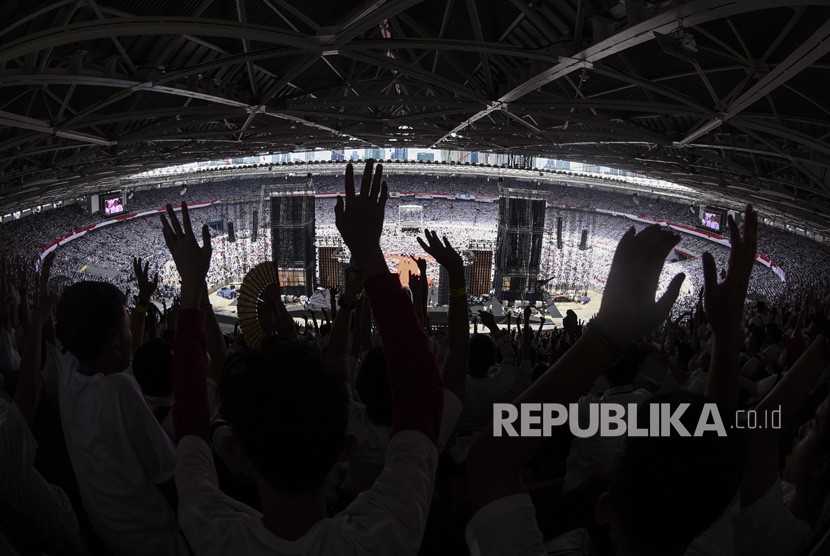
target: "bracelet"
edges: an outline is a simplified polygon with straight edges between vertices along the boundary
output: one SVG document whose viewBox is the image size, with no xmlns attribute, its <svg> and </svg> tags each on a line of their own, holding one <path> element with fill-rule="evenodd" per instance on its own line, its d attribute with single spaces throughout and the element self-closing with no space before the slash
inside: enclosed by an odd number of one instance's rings
<svg viewBox="0 0 830 556">
<path fill-rule="evenodd" d="M 622 359 L 625 355 L 625 350 L 616 342 L 609 337 L 594 320 L 588 322 L 585 328 L 592 335 L 612 354 L 618 359 Z"/>
<path fill-rule="evenodd" d="M 142 315 L 146 315 L 147 313 L 147 307 L 143 305 L 136 305 L 134 309 L 134 311 Z"/>
<path fill-rule="evenodd" d="M 466 286 L 461 286 L 463 287 L 452 289 L 450 289 L 450 297 L 453 298 L 466 298 Z"/>
</svg>

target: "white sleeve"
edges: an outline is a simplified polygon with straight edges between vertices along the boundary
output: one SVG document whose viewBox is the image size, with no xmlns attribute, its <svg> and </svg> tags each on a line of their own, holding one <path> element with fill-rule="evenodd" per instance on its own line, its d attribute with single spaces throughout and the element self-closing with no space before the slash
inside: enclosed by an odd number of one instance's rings
<svg viewBox="0 0 830 556">
<path fill-rule="evenodd" d="M 442 418 L 438 441 L 437 450 L 439 456 L 443 451 L 450 436 L 455 429 L 459 418 L 463 410 L 463 402 L 452 392 L 444 388 L 444 397 Z"/>
<path fill-rule="evenodd" d="M 543 555 L 547 554 L 541 533 L 537 525 L 535 508 L 528 494 L 517 494 L 498 499 L 488 504 L 475 513 L 467 526 L 466 539 L 471 556 L 495 556 L 508 554 L 520 556 Z"/>
<path fill-rule="evenodd" d="M 179 524 L 195 554 L 213 554 L 232 553 L 235 547 L 223 545 L 233 540 L 227 533 L 233 520 L 245 520 L 258 517 L 260 514 L 246 505 L 226 495 L 219 490 L 217 477 L 210 446 L 201 438 L 189 434 L 179 441 L 176 453 L 176 485 L 179 501 L 178 516 Z"/>
<path fill-rule="evenodd" d="M 757 382 L 757 391 L 756 395 L 761 398 L 766 397 L 781 378 L 779 375 L 774 374 L 763 378 Z"/>
<path fill-rule="evenodd" d="M 146 474 L 154 484 L 161 484 L 171 479 L 174 475 L 176 463 L 174 445 L 145 403 L 135 379 L 127 375 L 120 375 L 124 382 L 117 382 L 120 393 L 120 407 L 124 421 L 126 425 L 130 442 L 139 461 Z"/>
<path fill-rule="evenodd" d="M 813 537 L 813 532 L 809 524 L 795 517 L 784 505 L 781 481 L 777 480 L 762 497 L 733 517 L 735 552 L 736 556 L 784 556 L 800 554 L 809 544 Z"/>
<path fill-rule="evenodd" d="M 9 373 L 14 373 L 20 368 L 21 358 L 15 347 L 14 337 L 3 327 L 0 331 L 0 372 Z"/>
<path fill-rule="evenodd" d="M 364 492 L 342 512 L 336 516 L 342 536 L 367 553 L 390 554 L 416 554 L 419 550 L 429 511 L 437 462 L 436 448 L 427 436 L 414 430 L 407 430 L 396 433 L 389 442 L 384 470 L 369 490 Z"/>
<path fill-rule="evenodd" d="M 532 367 L 529 360 L 526 359 L 521 362 L 519 366 L 515 371 L 513 381 L 510 388 L 510 393 L 511 399 L 516 397 L 527 389 L 530 385 L 531 381 Z"/>
</svg>

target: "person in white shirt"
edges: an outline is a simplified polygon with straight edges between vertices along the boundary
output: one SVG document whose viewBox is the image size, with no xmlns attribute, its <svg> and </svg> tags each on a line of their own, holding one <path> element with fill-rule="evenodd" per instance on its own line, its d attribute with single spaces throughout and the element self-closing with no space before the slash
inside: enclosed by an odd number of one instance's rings
<svg viewBox="0 0 830 556">
<path fill-rule="evenodd" d="M 463 435 L 480 431 L 493 420 L 493 403 L 509 402 L 530 385 L 530 379 L 532 368 L 529 360 L 523 360 L 517 367 L 514 363 L 514 355 L 509 336 L 497 328 L 492 313 L 480 313 L 485 326 L 492 327 L 491 331 L 495 336 L 495 342 L 489 335 L 477 334 L 470 339 L 469 370 L 466 380 L 463 409 L 457 425 L 458 432 Z M 502 363 L 497 366 L 496 361 L 497 349 L 502 355 Z"/>
<path fill-rule="evenodd" d="M 740 511 L 732 518 L 735 529 L 735 551 L 737 556 L 785 556 L 801 554 L 810 544 L 819 525 L 819 518 L 830 494 L 830 398 L 825 399 L 815 412 L 812 419 L 800 427 L 780 478 L 778 474 L 778 448 L 781 432 L 787 430 L 798 414 L 808 395 L 830 363 L 825 334 L 819 334 L 787 373 L 757 407 L 756 412 L 761 415 L 774 410 L 780 412 L 781 429 L 761 427 L 747 431 L 747 462 L 741 486 Z M 782 479 L 791 485 L 792 490 L 786 500 Z"/>
<path fill-rule="evenodd" d="M 628 436 L 612 474 L 609 489 L 596 503 L 597 522 L 608 527 L 616 555 L 681 555 L 695 538 L 709 528 L 723 513 L 737 489 L 742 463 L 740 444 L 734 434 L 721 435 L 712 431 L 692 438 L 673 433 L 669 436 Z M 553 366 L 513 403 L 517 404 L 571 403 L 595 381 L 601 371 L 625 355 L 625 347 L 651 330 L 666 317 L 678 295 L 685 276 L 679 273 L 672 279 L 664 294 L 655 302 L 658 277 L 669 252 L 681 238 L 654 225 L 638 233 L 632 227 L 621 239 L 615 252 L 600 311 L 576 342 Z M 548 553 L 536 520 L 534 507 L 521 479 L 522 470 L 547 439 L 543 437 L 515 437 L 486 431 L 472 448 L 468 461 L 468 481 L 474 514 L 467 528 L 466 538 L 471 554 L 507 554 L 540 555 Z M 729 277 L 723 285 L 716 284 L 716 268 L 711 255 L 704 256 L 704 272 L 707 279 L 707 311 L 715 304 L 722 304 L 738 315 L 728 329 L 739 329 L 743 300 L 754 260 L 757 214 L 748 206 L 743 241 L 730 217 L 733 257 Z M 654 395 L 637 414 L 641 428 L 655 403 L 670 404 L 670 412 L 681 406 L 685 408 L 680 419 L 687 429 L 698 421 L 711 399 L 683 391 Z M 585 554 L 593 548 L 578 540 L 556 554 Z M 727 355 L 737 360 L 737 341 L 716 342 L 716 353 L 721 354 L 721 344 L 735 350 Z M 737 389 L 737 377 L 728 380 L 731 388 Z M 709 390 L 720 381 L 710 379 Z"/>
<path fill-rule="evenodd" d="M 0 392 L 0 493 L 0 530 L 4 530 L 21 550 L 25 549 L 76 555 L 89 553 L 81 536 L 77 517 L 67 496 L 59 487 L 49 484 L 35 468 L 34 463 L 38 445 L 21 413 L 15 404 Z"/>
<path fill-rule="evenodd" d="M 566 463 L 566 472 L 562 489 L 564 493 L 571 492 L 592 478 L 608 478 L 616 458 L 624 444 L 625 436 L 609 437 L 595 435 L 587 438 L 576 438 L 572 441 Z M 580 399 L 578 408 L 580 429 L 588 428 L 589 410 L 592 404 L 612 403 L 626 406 L 630 403 L 638 404 L 650 397 L 652 393 L 642 388 L 634 389 L 634 380 L 639 373 L 639 350 L 633 343 L 626 352 L 626 356 L 603 373 L 610 387 L 600 397 L 584 396 Z"/>
<path fill-rule="evenodd" d="M 123 293 L 114 286 L 101 282 L 80 282 L 66 289 L 57 309 L 57 336 L 68 353 L 59 372 L 58 390 L 61 420 L 68 450 L 86 511 L 101 540 L 114 555 L 187 554 L 188 548 L 170 504 L 160 488 L 172 480 L 175 468 L 175 455 L 172 444 L 146 405 L 135 379 L 122 371 L 129 366 L 131 351 L 130 322 Z"/>
<path fill-rule="evenodd" d="M 325 504 L 325 478 L 343 454 L 347 429 L 348 398 L 345 381 L 332 365 L 297 342 L 293 325 L 271 327 L 278 335 L 265 349 L 238 354 L 227 361 L 218 394 L 231 434 L 225 438 L 225 452 L 241 466 L 250 465 L 262 502 L 262 514 L 220 492 L 209 443 L 210 423 L 207 400 L 204 318 L 199 309 L 211 255 L 210 236 L 205 226 L 201 248 L 193 236 L 188 210 L 183 206 L 183 227 L 169 205 L 170 224 L 162 215 L 164 237 L 182 277 L 182 303 L 174 346 L 174 424 L 178 439 L 176 476 L 180 522 L 195 554 L 414 554 L 418 552 L 432 496 L 444 390 L 438 365 L 411 303 L 396 276 L 389 273 L 379 246 L 387 188 L 370 160 L 366 167 L 360 197 L 355 195 L 352 165 L 347 165 L 346 202 L 337 202 L 337 227 L 366 278 L 364 284 L 384 347 L 392 396 L 392 425 L 384 469 L 376 481 L 341 513 L 329 518 Z M 284 307 L 277 305 L 274 323 L 282 323 Z"/>
</svg>

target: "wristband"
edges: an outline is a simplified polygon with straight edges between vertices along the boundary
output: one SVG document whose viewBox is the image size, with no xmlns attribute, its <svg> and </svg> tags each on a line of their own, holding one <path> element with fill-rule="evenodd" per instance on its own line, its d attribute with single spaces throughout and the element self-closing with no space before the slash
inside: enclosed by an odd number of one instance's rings
<svg viewBox="0 0 830 556">
<path fill-rule="evenodd" d="M 450 297 L 453 298 L 466 298 L 466 288 L 467 287 L 463 286 L 462 287 L 453 289 L 450 289 Z"/>
<path fill-rule="evenodd" d="M 590 320 L 586 326 L 586 330 L 595 338 L 611 353 L 618 359 L 622 359 L 625 355 L 625 350 L 616 342 L 609 337 L 594 320 Z"/>
</svg>

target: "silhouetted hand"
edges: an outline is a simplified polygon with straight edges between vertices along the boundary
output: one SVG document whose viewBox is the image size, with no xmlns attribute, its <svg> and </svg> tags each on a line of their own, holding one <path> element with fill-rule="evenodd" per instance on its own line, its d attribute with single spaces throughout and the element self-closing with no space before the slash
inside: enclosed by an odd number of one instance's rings
<svg viewBox="0 0 830 556">
<path fill-rule="evenodd" d="M 425 232 L 426 242 L 418 236 L 417 240 L 421 247 L 439 263 L 443 267 L 450 273 L 463 273 L 463 262 L 461 256 L 452 246 L 445 235 L 442 242 L 438 237 L 437 233 L 426 228 Z"/>
<path fill-rule="evenodd" d="M 499 329 L 493 314 L 479 309 L 478 313 L 481 319 L 482 324 L 492 332 L 498 331 Z"/>
<path fill-rule="evenodd" d="M 208 226 L 204 225 L 202 229 L 203 247 L 199 246 L 193 232 L 188 209 L 186 203 L 182 203 L 182 225 L 179 221 L 171 205 L 167 205 L 167 213 L 170 223 L 162 212 L 160 215 L 165 242 L 172 256 L 183 282 L 198 283 L 204 280 L 208 271 L 212 252 L 211 241 Z"/>
<path fill-rule="evenodd" d="M 731 245 L 729 261 L 725 279 L 718 283 L 715 261 L 711 254 L 705 252 L 702 257 L 705 285 L 703 300 L 704 312 L 716 333 L 721 333 L 738 330 L 743 314 L 743 308 L 751 273 L 754 266 L 756 253 L 758 213 L 748 204 L 743 227 L 743 234 L 739 231 L 733 217 L 729 215 L 728 224 Z"/>
<path fill-rule="evenodd" d="M 680 241 L 680 237 L 671 231 L 662 230 L 659 225 L 652 225 L 637 234 L 633 227 L 624 234 L 616 248 L 597 320 L 598 324 L 620 345 L 626 345 L 656 326 L 665 319 L 678 296 L 685 275 L 681 273 L 674 277 L 661 298 L 655 302 L 658 280 L 668 254 Z"/>
<path fill-rule="evenodd" d="M 142 266 L 142 259 L 133 257 L 133 266 L 134 276 L 137 282 L 139 291 L 138 299 L 140 304 L 146 306 L 149 302 L 152 296 L 157 291 L 159 276 L 157 272 L 151 281 L 149 275 L 149 261 Z"/>
<path fill-rule="evenodd" d="M 387 183 L 382 180 L 382 165 L 378 164 L 373 176 L 374 161 L 368 160 L 365 166 L 359 194 L 355 193 L 353 165 L 349 163 L 346 168 L 345 185 L 345 199 L 338 196 L 335 208 L 335 221 L 337 228 L 359 267 L 366 277 L 388 271 L 380 246 L 380 238 L 383 226 L 385 205 L 388 197 Z"/>
</svg>

